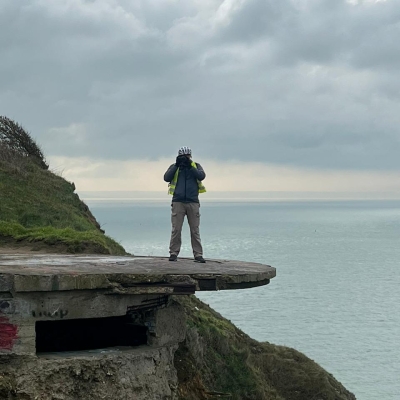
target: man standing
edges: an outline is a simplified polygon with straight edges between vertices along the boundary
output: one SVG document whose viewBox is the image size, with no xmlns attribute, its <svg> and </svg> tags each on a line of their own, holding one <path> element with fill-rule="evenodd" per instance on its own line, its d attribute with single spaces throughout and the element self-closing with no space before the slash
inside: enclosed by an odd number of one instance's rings
<svg viewBox="0 0 400 400">
<path fill-rule="evenodd" d="M 185 214 L 187 217 L 191 235 L 191 243 L 195 261 L 201 263 L 205 263 L 201 241 L 199 228 L 200 222 L 200 212 L 199 193 L 204 193 L 206 190 L 201 181 L 205 179 L 205 173 L 201 165 L 192 161 L 192 153 L 190 147 L 181 147 L 178 152 L 176 163 L 171 165 L 164 175 L 164 180 L 169 183 L 169 194 L 173 195 L 172 202 L 172 212 L 171 216 L 172 228 L 171 238 L 169 251 L 170 253 L 169 261 L 177 261 L 177 257 L 180 251 L 181 243 L 181 232 Z"/>
</svg>

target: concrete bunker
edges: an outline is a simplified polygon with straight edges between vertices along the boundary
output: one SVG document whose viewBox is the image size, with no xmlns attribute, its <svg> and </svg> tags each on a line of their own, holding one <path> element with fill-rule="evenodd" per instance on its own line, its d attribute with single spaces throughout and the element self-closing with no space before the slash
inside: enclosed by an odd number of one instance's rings
<svg viewBox="0 0 400 400">
<path fill-rule="evenodd" d="M 275 269 L 266 265 L 236 261 L 218 260 L 208 260 L 206 264 L 198 264 L 189 259 L 182 259 L 172 265 L 166 258 L 56 255 L 10 255 L 0 255 L 0 362 L 5 373 L 16 383 L 12 390 L 25 398 L 51 400 L 55 392 L 58 398 L 68 399 L 111 398 L 134 398 L 138 400 L 157 399 L 175 399 L 178 379 L 174 364 L 175 351 L 186 336 L 186 322 L 183 307 L 175 299 L 175 295 L 189 295 L 201 290 L 217 290 L 242 289 L 266 285 L 275 275 Z"/>
</svg>

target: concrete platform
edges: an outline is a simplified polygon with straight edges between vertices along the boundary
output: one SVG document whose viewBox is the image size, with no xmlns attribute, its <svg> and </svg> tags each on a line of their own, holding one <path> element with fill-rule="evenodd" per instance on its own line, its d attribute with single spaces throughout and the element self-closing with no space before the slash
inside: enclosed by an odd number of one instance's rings
<svg viewBox="0 0 400 400">
<path fill-rule="evenodd" d="M 176 262 L 169 262 L 167 258 L 155 257 L 123 257 L 91 255 L 6 254 L 0 254 L 0 355 L 9 354 L 21 356 L 34 356 L 42 353 L 106 347 L 146 345 L 151 346 L 170 346 L 175 349 L 178 342 L 184 340 L 185 325 L 183 312 L 170 295 L 189 295 L 201 290 L 244 289 L 268 284 L 275 275 L 275 269 L 266 265 L 238 261 L 208 260 L 206 264 L 197 263 L 190 259 L 180 259 Z"/>
<path fill-rule="evenodd" d="M 188 294 L 203 290 L 218 290 L 250 288 L 265 285 L 277 274 L 275 268 L 267 265 L 240 261 L 218 260 L 208 260 L 205 264 L 197 263 L 190 259 L 181 258 L 176 262 L 169 262 L 167 258 L 157 257 L 140 257 L 85 255 L 13 254 L 1 254 L 0 259 L 0 292 L 16 293 L 88 290 L 104 291 L 110 294 Z"/>
</svg>

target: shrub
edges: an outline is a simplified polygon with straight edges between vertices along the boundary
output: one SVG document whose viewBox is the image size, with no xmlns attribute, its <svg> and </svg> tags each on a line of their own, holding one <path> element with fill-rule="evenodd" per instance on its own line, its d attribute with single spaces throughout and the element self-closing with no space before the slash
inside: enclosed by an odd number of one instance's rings
<svg viewBox="0 0 400 400">
<path fill-rule="evenodd" d="M 10 162 L 19 158 L 23 158 L 27 157 L 44 169 L 48 169 L 48 165 L 40 148 L 33 139 L 19 124 L 4 116 L 0 116 L 0 158 Z"/>
</svg>

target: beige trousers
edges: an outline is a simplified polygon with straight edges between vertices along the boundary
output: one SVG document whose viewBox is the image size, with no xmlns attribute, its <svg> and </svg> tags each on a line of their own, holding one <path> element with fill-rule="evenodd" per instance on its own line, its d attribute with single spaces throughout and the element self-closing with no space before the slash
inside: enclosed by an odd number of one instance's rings
<svg viewBox="0 0 400 400">
<path fill-rule="evenodd" d="M 181 247 L 181 235 L 182 227 L 185 215 L 186 215 L 190 229 L 191 237 L 191 243 L 194 257 L 201 256 L 203 255 L 203 251 L 200 236 L 199 226 L 200 224 L 200 203 L 192 203 L 172 202 L 171 218 L 172 228 L 170 246 L 169 251 L 171 255 L 178 255 Z"/>
</svg>

